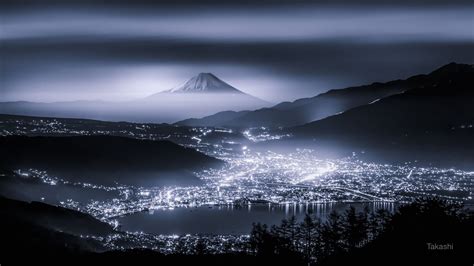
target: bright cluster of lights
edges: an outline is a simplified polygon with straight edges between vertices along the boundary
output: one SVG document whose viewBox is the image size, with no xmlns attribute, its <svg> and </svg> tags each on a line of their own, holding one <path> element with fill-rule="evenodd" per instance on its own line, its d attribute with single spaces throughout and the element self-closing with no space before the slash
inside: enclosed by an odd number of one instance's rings
<svg viewBox="0 0 474 266">
<path fill-rule="evenodd" d="M 258 202 L 273 204 L 298 204 L 355 201 L 374 201 L 399 202 L 410 201 L 419 196 L 436 196 L 452 200 L 464 201 L 472 199 L 472 190 L 474 173 L 451 169 L 427 168 L 365 163 L 354 157 L 337 160 L 321 160 L 313 150 L 299 150 L 294 153 L 282 154 L 269 151 L 265 152 L 256 152 L 249 149 L 242 153 L 235 153 L 230 157 L 226 157 L 227 164 L 221 168 L 203 170 L 195 174 L 205 182 L 203 186 L 172 187 L 140 187 L 119 185 L 113 186 L 106 186 L 77 182 L 71 182 L 50 176 L 45 172 L 32 169 L 15 171 L 20 178 L 39 178 L 47 185 L 77 186 L 83 189 L 93 189 L 97 191 L 115 191 L 114 197 L 103 200 L 92 200 L 80 203 L 66 198 L 59 203 L 64 206 L 86 212 L 102 220 L 114 223 L 115 218 L 124 215 L 147 210 L 169 209 L 184 207 L 196 207 L 206 205 L 238 205 Z"/>
<path fill-rule="evenodd" d="M 246 130 L 242 132 L 245 137 L 249 140 L 255 143 L 273 140 L 279 140 L 283 138 L 287 138 L 291 136 L 290 134 L 276 134 L 271 132 L 269 128 L 263 127 L 257 127 L 255 128 L 251 128 Z"/>
<path fill-rule="evenodd" d="M 235 253 L 247 251 L 248 247 L 249 235 L 205 235 L 207 236 L 186 234 L 187 235 L 160 235 L 146 234 L 142 232 L 126 233 L 120 233 L 108 235 L 107 237 L 91 237 L 103 243 L 106 248 L 117 250 L 122 250 L 136 248 L 148 249 L 158 251 L 163 254 L 171 254 L 175 253 L 186 254 L 195 254 L 198 243 L 204 244 L 201 246 L 205 248 L 204 252 L 207 254 L 212 254 Z"/>
<path fill-rule="evenodd" d="M 474 182 L 474 173 L 453 169 L 427 168 L 408 165 L 397 165 L 368 163 L 358 160 L 356 156 L 334 160 L 319 157 L 316 151 L 306 149 L 288 153 L 279 153 L 271 151 L 256 151 L 252 148 L 254 143 L 285 138 L 289 135 L 272 133 L 265 127 L 247 129 L 241 133 L 228 129 L 204 128 L 185 128 L 170 132 L 155 125 L 126 123 L 106 129 L 93 129 L 80 125 L 70 125 L 61 120 L 51 119 L 34 119 L 32 120 L 11 120 L 0 124 L 0 135 L 22 134 L 29 135 L 115 135 L 149 139 L 170 139 L 181 144 L 225 161 L 226 165 L 220 168 L 205 169 L 194 174 L 205 183 L 200 186 L 141 187 L 117 184 L 110 186 L 81 182 L 74 182 L 50 175 L 46 172 L 36 169 L 18 169 L 14 175 L 26 182 L 38 180 L 59 190 L 64 186 L 77 188 L 89 195 L 105 194 L 99 199 L 91 199 L 87 196 L 85 200 L 66 198 L 58 200 L 59 205 L 87 213 L 119 229 L 119 217 L 137 212 L 216 205 L 230 207 L 246 205 L 250 211 L 251 205 L 257 203 L 283 207 L 288 211 L 292 205 L 295 212 L 297 206 L 312 204 L 321 205 L 339 202 L 369 201 L 382 204 L 391 204 L 395 202 L 408 202 L 420 196 L 436 196 L 455 201 L 472 201 Z M 173 253 L 185 246 L 191 247 L 199 241 L 205 241 L 211 253 L 218 253 L 224 250 L 240 252 L 249 236 L 196 236 L 190 235 L 180 236 L 152 235 L 140 233 L 118 233 L 99 240 L 108 248 L 117 249 L 136 247 L 156 249 L 163 253 Z M 53 198 L 45 189 L 45 194 L 40 196 L 41 200 Z"/>
</svg>

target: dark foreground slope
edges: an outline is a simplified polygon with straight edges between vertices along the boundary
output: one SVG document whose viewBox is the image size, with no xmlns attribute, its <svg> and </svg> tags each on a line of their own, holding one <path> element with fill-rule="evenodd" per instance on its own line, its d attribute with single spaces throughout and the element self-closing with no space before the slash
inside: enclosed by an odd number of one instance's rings
<svg viewBox="0 0 474 266">
<path fill-rule="evenodd" d="M 472 242 L 474 221 L 472 212 L 462 211 L 445 203 L 434 200 L 428 201 L 418 201 L 400 208 L 383 226 L 383 230 L 377 238 L 362 248 L 355 248 L 328 258 L 320 265 L 345 265 L 349 264 L 362 265 L 467 265 L 472 263 Z"/>
<path fill-rule="evenodd" d="M 420 86 L 399 94 L 384 98 L 374 103 L 355 108 L 338 115 L 332 116 L 325 119 L 289 129 L 296 140 L 305 140 L 317 145 L 344 149 L 349 150 L 376 152 L 373 156 L 404 160 L 422 160 L 469 167 L 474 160 L 474 68 L 470 65 L 450 64 L 430 74 L 430 79 L 434 81 L 431 85 Z"/>
<path fill-rule="evenodd" d="M 27 169 L 31 168 L 48 171 L 49 173 L 76 180 L 91 181 L 95 183 L 111 183 L 116 182 L 133 184 L 145 181 L 157 183 L 166 179 L 182 184 L 195 184 L 200 181 L 192 175 L 191 172 L 207 167 L 217 166 L 221 164 L 219 160 L 209 157 L 192 149 L 188 149 L 168 141 L 160 141 L 140 140 L 120 137 L 104 136 L 58 137 L 36 137 L 11 136 L 0 138 L 0 145 L 2 149 L 0 153 L 0 167 L 7 169 Z"/>
<path fill-rule="evenodd" d="M 10 199 L 0 196 L 0 212 L 4 218 L 20 221 L 44 228 L 58 231 L 74 235 L 88 235 L 103 236 L 114 232 L 112 227 L 108 224 L 102 222 L 87 214 L 78 211 L 50 205 L 40 202 L 26 202 Z"/>
<path fill-rule="evenodd" d="M 409 204 L 399 206 L 393 214 L 381 208 L 372 213 L 367 209 L 357 212 L 353 206 L 342 212 L 331 212 L 325 221 L 318 220 L 307 214 L 302 223 L 298 223 L 293 219 L 283 220 L 279 226 L 270 227 L 260 224 L 254 224 L 250 239 L 251 247 L 257 256 L 270 257 L 280 254 L 293 254 L 304 258 L 313 265 L 467 265 L 472 263 L 471 249 L 472 229 L 474 220 L 472 211 L 460 204 L 444 201 L 434 198 L 416 199 Z M 300 232 L 295 234 L 291 232 Z"/>
<path fill-rule="evenodd" d="M 249 254 L 235 253 L 216 255 L 206 253 L 165 255 L 151 250 L 140 249 L 130 250 L 108 250 L 97 240 L 80 236 L 93 235 L 103 237 L 110 234 L 122 234 L 123 232 L 115 231 L 108 225 L 99 221 L 88 215 L 75 211 L 37 202 L 28 203 L 5 198 L 0 196 L 0 212 L 1 216 L 0 223 L 0 260 L 6 265 L 29 264 L 33 261 L 40 264 L 55 265 L 83 265 L 87 263 L 97 264 L 102 263 L 122 263 L 144 264 L 152 260 L 159 265 L 254 265 L 263 265 L 268 262 L 278 266 L 282 262 L 299 265 L 299 261 L 295 261 L 290 258 L 277 257 L 273 258 L 259 258 Z"/>
<path fill-rule="evenodd" d="M 122 263 L 144 264 L 152 260 L 159 265 L 345 265 L 349 264 L 360 265 L 468 265 L 471 261 L 471 245 L 473 221 L 473 214 L 457 205 L 436 200 L 420 200 L 401 207 L 392 215 L 382 210 L 372 213 L 362 212 L 356 213 L 352 207 L 342 214 L 332 213 L 326 222 L 322 223 L 308 215 L 303 223 L 292 224 L 291 219 L 282 221 L 281 225 L 271 229 L 256 223 L 252 231 L 247 252 L 231 252 L 219 255 L 207 253 L 205 247 L 190 253 L 166 255 L 150 250 L 145 249 L 105 251 L 96 240 L 86 239 L 74 234 L 61 232 L 63 228 L 54 228 L 24 216 L 13 214 L 16 209 L 33 216 L 41 213 L 47 208 L 46 218 L 55 213 L 63 213 L 62 208 L 51 206 L 46 207 L 0 198 L 0 206 L 7 207 L 6 211 L 0 210 L 2 217 L 0 221 L 0 244 L 1 248 L 0 259 L 7 264 L 21 264 L 25 262 L 45 263 L 49 265 L 64 264 L 71 265 L 89 263 Z M 430 249 L 427 244 L 446 245 L 447 249 Z M 71 220 L 76 216 L 81 220 L 82 214 L 72 212 Z M 298 234 L 291 234 L 292 230 L 297 230 Z"/>
<path fill-rule="evenodd" d="M 36 202 L 29 203 L 0 197 L 0 215 L 1 213 L 0 226 L 1 238 L 0 243 L 1 249 L 0 258 L 4 264 L 10 262 L 15 264 L 21 262 L 49 258 L 56 258 L 58 263 L 61 257 L 83 255 L 92 252 L 105 251 L 101 244 L 94 240 L 82 238 L 79 235 L 87 235 L 104 236 L 114 232 L 112 228 L 107 224 L 99 221 L 89 215 L 63 208 Z"/>
</svg>

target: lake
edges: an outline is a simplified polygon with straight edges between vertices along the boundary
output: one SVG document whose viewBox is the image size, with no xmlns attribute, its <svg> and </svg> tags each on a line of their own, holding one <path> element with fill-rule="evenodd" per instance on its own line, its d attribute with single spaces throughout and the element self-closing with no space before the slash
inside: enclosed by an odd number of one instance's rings
<svg viewBox="0 0 474 266">
<path fill-rule="evenodd" d="M 362 210 L 366 205 L 371 210 L 383 208 L 392 211 L 396 208 L 395 203 L 377 202 L 369 203 L 333 203 L 311 204 L 284 204 L 280 205 L 276 204 L 271 205 L 267 204 L 254 204 L 242 207 L 232 206 L 207 206 L 188 208 L 178 208 L 171 210 L 157 210 L 145 212 L 140 212 L 124 216 L 118 219 L 122 230 L 133 232 L 140 232 L 156 234 L 249 234 L 252 227 L 252 223 L 257 222 L 264 223 L 268 225 L 280 224 L 282 219 L 289 218 L 293 215 L 301 221 L 307 212 L 323 220 L 333 209 L 341 213 L 352 205 L 358 210 Z"/>
</svg>

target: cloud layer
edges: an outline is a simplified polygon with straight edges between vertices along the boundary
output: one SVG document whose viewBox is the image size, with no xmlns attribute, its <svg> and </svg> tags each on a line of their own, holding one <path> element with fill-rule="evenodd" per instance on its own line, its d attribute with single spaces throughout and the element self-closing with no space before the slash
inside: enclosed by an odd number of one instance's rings
<svg viewBox="0 0 474 266">
<path fill-rule="evenodd" d="M 179 85 L 198 72 L 212 72 L 241 90 L 273 102 L 314 95 L 332 88 L 405 77 L 412 74 L 426 72 L 451 61 L 473 63 L 474 36 L 469 25 L 473 25 L 473 6 L 461 3 L 451 6 L 375 6 L 368 2 L 362 6 L 332 6 L 310 5 L 306 2 L 299 5 L 266 7 L 241 5 L 236 7 L 210 5 L 205 8 L 188 5 L 180 7 L 156 6 L 150 9 L 138 8 L 124 9 L 126 3 L 122 2 L 120 7 L 105 9 L 101 7 L 86 6 L 72 10 L 66 7 L 48 6 L 34 10 L 13 4 L 2 16 L 1 42 L 0 97 L 5 101 L 17 100 L 48 101 L 83 99 L 117 100 L 141 97 Z"/>
</svg>

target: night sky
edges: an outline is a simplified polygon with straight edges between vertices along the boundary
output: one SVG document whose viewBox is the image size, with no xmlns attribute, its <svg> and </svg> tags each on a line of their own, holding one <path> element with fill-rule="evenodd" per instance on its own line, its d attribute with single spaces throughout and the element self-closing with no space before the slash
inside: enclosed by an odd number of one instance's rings
<svg viewBox="0 0 474 266">
<path fill-rule="evenodd" d="M 425 73 L 450 62 L 474 63 L 474 6 L 471 1 L 367 1 L 346 3 L 342 1 L 284 1 L 226 1 L 225 5 L 217 1 L 180 1 L 2 1 L 0 7 L 1 24 L 0 33 L 0 101 L 54 101 L 91 99 L 114 100 L 135 99 L 178 86 L 199 72 L 211 72 L 239 89 L 268 101 L 274 102 L 312 96 L 330 89 L 407 77 L 414 74 Z"/>
</svg>

